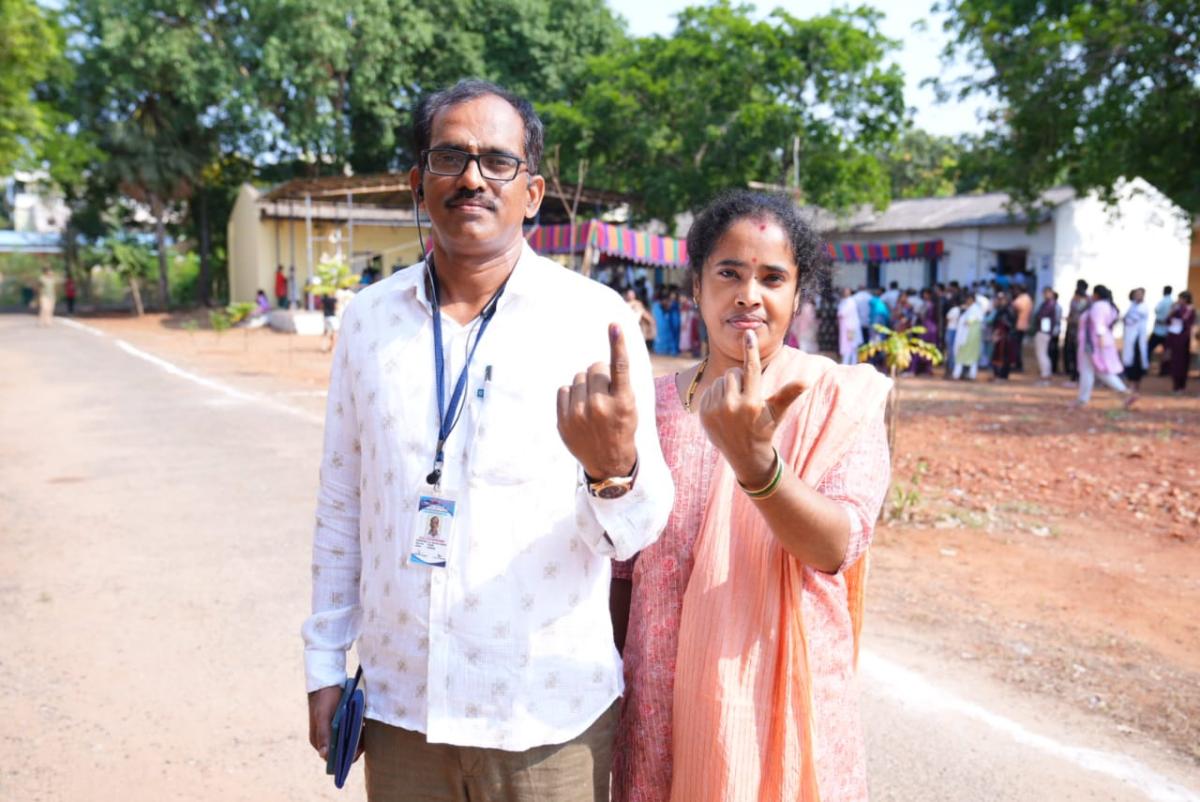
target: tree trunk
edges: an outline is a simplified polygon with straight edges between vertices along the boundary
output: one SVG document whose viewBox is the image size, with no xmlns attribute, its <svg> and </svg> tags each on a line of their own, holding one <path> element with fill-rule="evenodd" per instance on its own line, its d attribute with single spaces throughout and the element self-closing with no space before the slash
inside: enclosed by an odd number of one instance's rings
<svg viewBox="0 0 1200 802">
<path fill-rule="evenodd" d="M 204 307 L 208 307 L 211 299 L 211 274 L 210 251 L 211 247 L 210 230 L 208 211 L 208 195 L 207 188 L 202 186 L 199 192 L 198 220 L 199 236 L 199 272 L 197 288 L 197 302 Z"/>
<path fill-rule="evenodd" d="M 134 312 L 137 317 L 141 317 L 144 313 L 144 309 L 139 286 L 139 279 L 135 276 L 131 276 L 130 281 L 130 286 L 134 307 Z"/>
<path fill-rule="evenodd" d="M 155 220 L 155 233 L 158 252 L 159 276 L 159 291 L 162 310 L 166 311 L 169 306 L 169 290 L 168 267 L 166 248 L 165 215 L 164 203 L 156 195 L 150 196 L 152 210 Z"/>
</svg>

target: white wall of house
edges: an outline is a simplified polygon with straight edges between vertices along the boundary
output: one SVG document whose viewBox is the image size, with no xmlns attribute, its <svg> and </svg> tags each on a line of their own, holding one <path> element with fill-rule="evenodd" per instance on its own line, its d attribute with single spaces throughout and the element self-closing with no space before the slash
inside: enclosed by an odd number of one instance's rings
<svg viewBox="0 0 1200 802">
<path fill-rule="evenodd" d="M 1122 310 L 1127 307 L 1129 292 L 1136 287 L 1146 287 L 1148 300 L 1158 300 L 1164 285 L 1181 288 L 1187 285 L 1190 228 L 1180 209 L 1145 181 L 1136 178 L 1122 188 L 1116 207 L 1107 207 L 1094 195 L 1063 203 L 1055 211 L 1054 286 L 1062 298 L 1071 297 L 1077 280 L 1083 278 L 1092 286 L 1103 284 L 1113 291 L 1114 299 Z"/>
<path fill-rule="evenodd" d="M 1044 279 L 1039 269 L 1043 265 L 1050 267 L 1054 251 L 1054 227 L 1052 223 L 1043 223 L 1030 232 L 1022 225 L 955 228 L 926 233 L 925 239 L 943 239 L 946 252 L 939 268 L 939 278 L 944 282 L 955 280 L 964 285 L 992 279 L 995 274 L 993 270 L 998 264 L 998 251 L 1026 251 L 1026 269 L 1039 273 L 1039 285 Z"/>
</svg>

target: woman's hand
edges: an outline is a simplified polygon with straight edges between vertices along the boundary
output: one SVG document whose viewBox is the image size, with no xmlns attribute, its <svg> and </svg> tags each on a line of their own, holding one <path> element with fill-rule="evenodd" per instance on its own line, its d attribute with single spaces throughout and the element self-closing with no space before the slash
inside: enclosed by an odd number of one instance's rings
<svg viewBox="0 0 1200 802">
<path fill-rule="evenodd" d="M 772 440 L 776 428 L 786 410 L 806 388 L 799 382 L 791 382 L 766 399 L 762 397 L 761 384 L 762 370 L 757 338 L 753 330 L 747 330 L 745 337 L 745 363 L 743 368 L 732 368 L 714 382 L 701 397 L 699 412 L 702 424 L 711 442 L 719 449 L 731 466 L 739 482 L 750 488 L 761 488 L 771 481 L 775 458 Z"/>
</svg>

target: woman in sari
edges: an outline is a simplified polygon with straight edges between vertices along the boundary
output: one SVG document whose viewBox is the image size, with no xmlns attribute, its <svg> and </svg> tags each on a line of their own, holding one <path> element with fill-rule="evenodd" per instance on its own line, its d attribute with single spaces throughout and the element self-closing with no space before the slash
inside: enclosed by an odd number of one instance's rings
<svg viewBox="0 0 1200 802">
<path fill-rule="evenodd" d="M 1196 320 L 1196 313 L 1192 303 L 1192 294 L 1188 291 L 1184 291 L 1179 294 L 1177 303 L 1173 306 L 1168 316 L 1166 343 L 1170 356 L 1169 361 L 1173 392 L 1180 395 L 1186 387 L 1187 375 L 1190 368 L 1192 331 Z"/>
<path fill-rule="evenodd" d="M 802 293 L 828 277 L 821 242 L 786 198 L 737 191 L 720 197 L 698 217 L 688 236 L 695 294 L 710 337 L 709 359 L 656 382 L 658 431 L 677 490 L 676 504 L 660 540 L 614 571 L 614 626 L 625 657 L 626 691 L 614 754 L 614 802 L 722 802 L 866 800 L 867 789 L 854 674 L 862 612 L 866 552 L 891 474 L 882 412 L 891 382 L 866 365 L 845 366 L 782 345 Z"/>
<path fill-rule="evenodd" d="M 964 298 L 956 325 L 956 332 L 954 340 L 954 366 L 951 378 L 960 380 L 965 370 L 969 379 L 973 380 L 977 377 L 978 365 L 982 355 L 983 333 L 985 314 L 984 306 L 980 302 L 981 296 L 969 291 Z"/>
</svg>

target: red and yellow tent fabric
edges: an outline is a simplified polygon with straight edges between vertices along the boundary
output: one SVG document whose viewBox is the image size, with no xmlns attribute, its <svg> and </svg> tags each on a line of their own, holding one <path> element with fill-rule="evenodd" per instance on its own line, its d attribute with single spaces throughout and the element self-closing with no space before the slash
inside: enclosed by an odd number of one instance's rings
<svg viewBox="0 0 1200 802">
<path fill-rule="evenodd" d="M 686 242 L 680 239 L 655 235 L 624 226 L 594 221 L 576 224 L 575 253 L 581 253 L 590 246 L 595 251 L 630 262 L 672 268 L 682 268 L 687 266 Z M 550 225 L 539 227 L 527 235 L 528 242 L 535 251 L 542 254 L 561 254 L 570 252 L 570 225 Z"/>
<path fill-rule="evenodd" d="M 588 220 L 575 226 L 575 253 L 582 253 L 590 246 L 592 250 L 630 262 L 670 268 L 685 268 L 688 263 L 686 240 L 649 234 L 629 227 Z M 939 258 L 945 253 L 943 240 L 926 241 L 898 243 L 826 243 L 826 252 L 832 260 L 842 262 L 885 262 Z M 537 252 L 543 254 L 565 254 L 571 251 L 570 225 L 549 225 L 539 227 L 527 234 L 528 243 Z"/>
<path fill-rule="evenodd" d="M 842 262 L 883 262 L 940 258 L 944 252 L 944 244 L 942 240 L 883 244 L 865 243 L 826 243 L 826 250 L 831 259 Z"/>
</svg>

